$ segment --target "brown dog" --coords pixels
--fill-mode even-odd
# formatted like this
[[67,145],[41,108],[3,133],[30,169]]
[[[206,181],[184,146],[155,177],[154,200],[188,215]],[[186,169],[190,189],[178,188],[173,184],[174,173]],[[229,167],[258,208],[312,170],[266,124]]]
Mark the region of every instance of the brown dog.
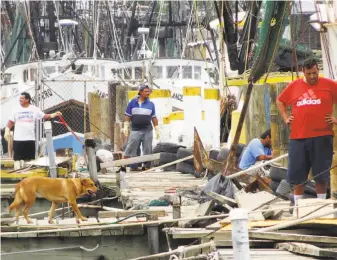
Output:
[[97,189],[93,181],[87,178],[76,178],[72,179],[58,178],[36,177],[28,177],[17,184],[15,190],[15,198],[13,203],[9,207],[10,211],[16,208],[16,219],[19,220],[21,204],[24,202],[25,206],[23,210],[23,215],[29,224],[32,222],[28,216],[28,211],[34,204],[37,194],[53,203],[52,204],[49,214],[49,223],[52,224],[54,211],[58,207],[59,203],[65,202],[69,202],[76,214],[76,220],[79,224],[79,220],[86,221],[87,219],[82,216],[77,204],[76,198],[84,194],[94,195],[96,193]]

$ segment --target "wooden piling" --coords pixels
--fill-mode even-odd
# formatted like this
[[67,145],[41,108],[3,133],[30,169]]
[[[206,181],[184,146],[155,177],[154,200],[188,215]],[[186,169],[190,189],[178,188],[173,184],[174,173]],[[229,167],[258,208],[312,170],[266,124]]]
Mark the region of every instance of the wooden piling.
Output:
[[[288,149],[290,132],[290,127],[286,124],[284,122],[277,108],[276,102],[277,98],[281,92],[285,89],[288,83],[276,83],[269,86],[270,103],[270,107],[271,127],[272,142],[273,156],[276,157],[288,153]],[[288,163],[288,158],[285,158],[280,162],[283,167],[287,167]],[[291,110],[292,109],[288,108],[288,114],[291,115]]]
[[147,229],[149,246],[151,254],[158,254],[159,252],[159,225],[157,224],[149,224],[148,226],[147,224]]
[[95,136],[99,138],[100,138],[101,134],[101,132],[99,131],[101,127],[101,113],[100,98],[98,94],[96,93],[88,93],[89,116],[90,124],[90,132],[96,133],[95,134]]
[[115,131],[116,113],[116,94],[117,84],[112,82],[110,82],[108,88],[108,93],[109,113],[110,133],[111,141],[111,145],[114,146],[114,143],[116,138]]
[[[335,200],[337,201],[337,198],[332,194],[337,193],[337,168],[333,168],[330,172],[330,187],[331,199]],[[333,142],[333,152],[334,150],[332,165],[333,166],[337,165],[337,137],[334,137]],[[333,114],[333,116],[337,117],[337,105],[334,105]],[[337,125],[334,125],[333,128],[335,134],[337,131]],[[334,203],[334,208],[337,208],[337,203],[335,205]],[[337,218],[337,214],[335,212],[334,217]]]
[[257,138],[264,132],[268,129],[268,123],[265,106],[267,105],[264,101],[265,85],[260,84],[258,85],[254,85],[252,92],[250,101],[248,107],[247,114],[245,120],[245,130],[247,142],[250,142],[252,139]]
[[270,99],[270,108],[271,128],[271,136],[272,142],[273,156],[277,158],[280,154],[279,132],[278,117],[280,116],[278,110],[276,103],[277,97],[277,88],[276,84],[272,84],[269,89]]
[[103,144],[109,144],[113,145],[113,137],[111,129],[112,124],[111,122],[111,118],[109,113],[106,113],[106,111],[109,111],[109,99],[107,98],[100,98],[100,108],[101,112],[100,123],[100,138]]

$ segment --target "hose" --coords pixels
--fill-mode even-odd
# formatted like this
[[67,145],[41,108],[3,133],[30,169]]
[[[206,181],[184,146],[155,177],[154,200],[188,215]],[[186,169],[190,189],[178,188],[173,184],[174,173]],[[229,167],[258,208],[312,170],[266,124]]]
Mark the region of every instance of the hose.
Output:
[[117,221],[110,223],[113,224],[117,224],[129,218],[139,215],[145,215],[150,216],[152,215],[145,212],[136,212],[138,213],[131,214]]

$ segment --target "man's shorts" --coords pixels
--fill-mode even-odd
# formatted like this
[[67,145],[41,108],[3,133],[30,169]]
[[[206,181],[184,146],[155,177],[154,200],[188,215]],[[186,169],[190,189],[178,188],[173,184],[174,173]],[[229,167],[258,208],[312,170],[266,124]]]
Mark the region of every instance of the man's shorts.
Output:
[[23,160],[34,160],[35,158],[35,141],[15,141],[14,139],[13,144],[14,157],[14,161]]
[[333,136],[329,135],[330,136],[322,136],[310,138],[300,139],[291,139],[289,143],[289,156],[288,161],[287,182],[290,184],[302,184],[307,180],[310,169],[312,169],[313,177],[316,183],[321,183],[329,180],[330,176],[330,170],[332,162],[333,152]]

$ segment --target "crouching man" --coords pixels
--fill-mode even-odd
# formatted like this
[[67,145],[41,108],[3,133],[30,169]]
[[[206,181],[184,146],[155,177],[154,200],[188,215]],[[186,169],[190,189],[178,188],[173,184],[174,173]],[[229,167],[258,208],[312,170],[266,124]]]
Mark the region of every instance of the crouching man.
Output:
[[[256,138],[250,141],[250,142],[243,152],[239,165],[239,168],[243,170],[247,169],[253,166],[258,163],[260,163],[263,161],[270,160],[272,159],[271,142],[271,130],[269,129],[262,134],[261,134],[260,138]],[[260,169],[255,171],[249,174],[254,174],[265,175],[265,173],[262,168]]]

